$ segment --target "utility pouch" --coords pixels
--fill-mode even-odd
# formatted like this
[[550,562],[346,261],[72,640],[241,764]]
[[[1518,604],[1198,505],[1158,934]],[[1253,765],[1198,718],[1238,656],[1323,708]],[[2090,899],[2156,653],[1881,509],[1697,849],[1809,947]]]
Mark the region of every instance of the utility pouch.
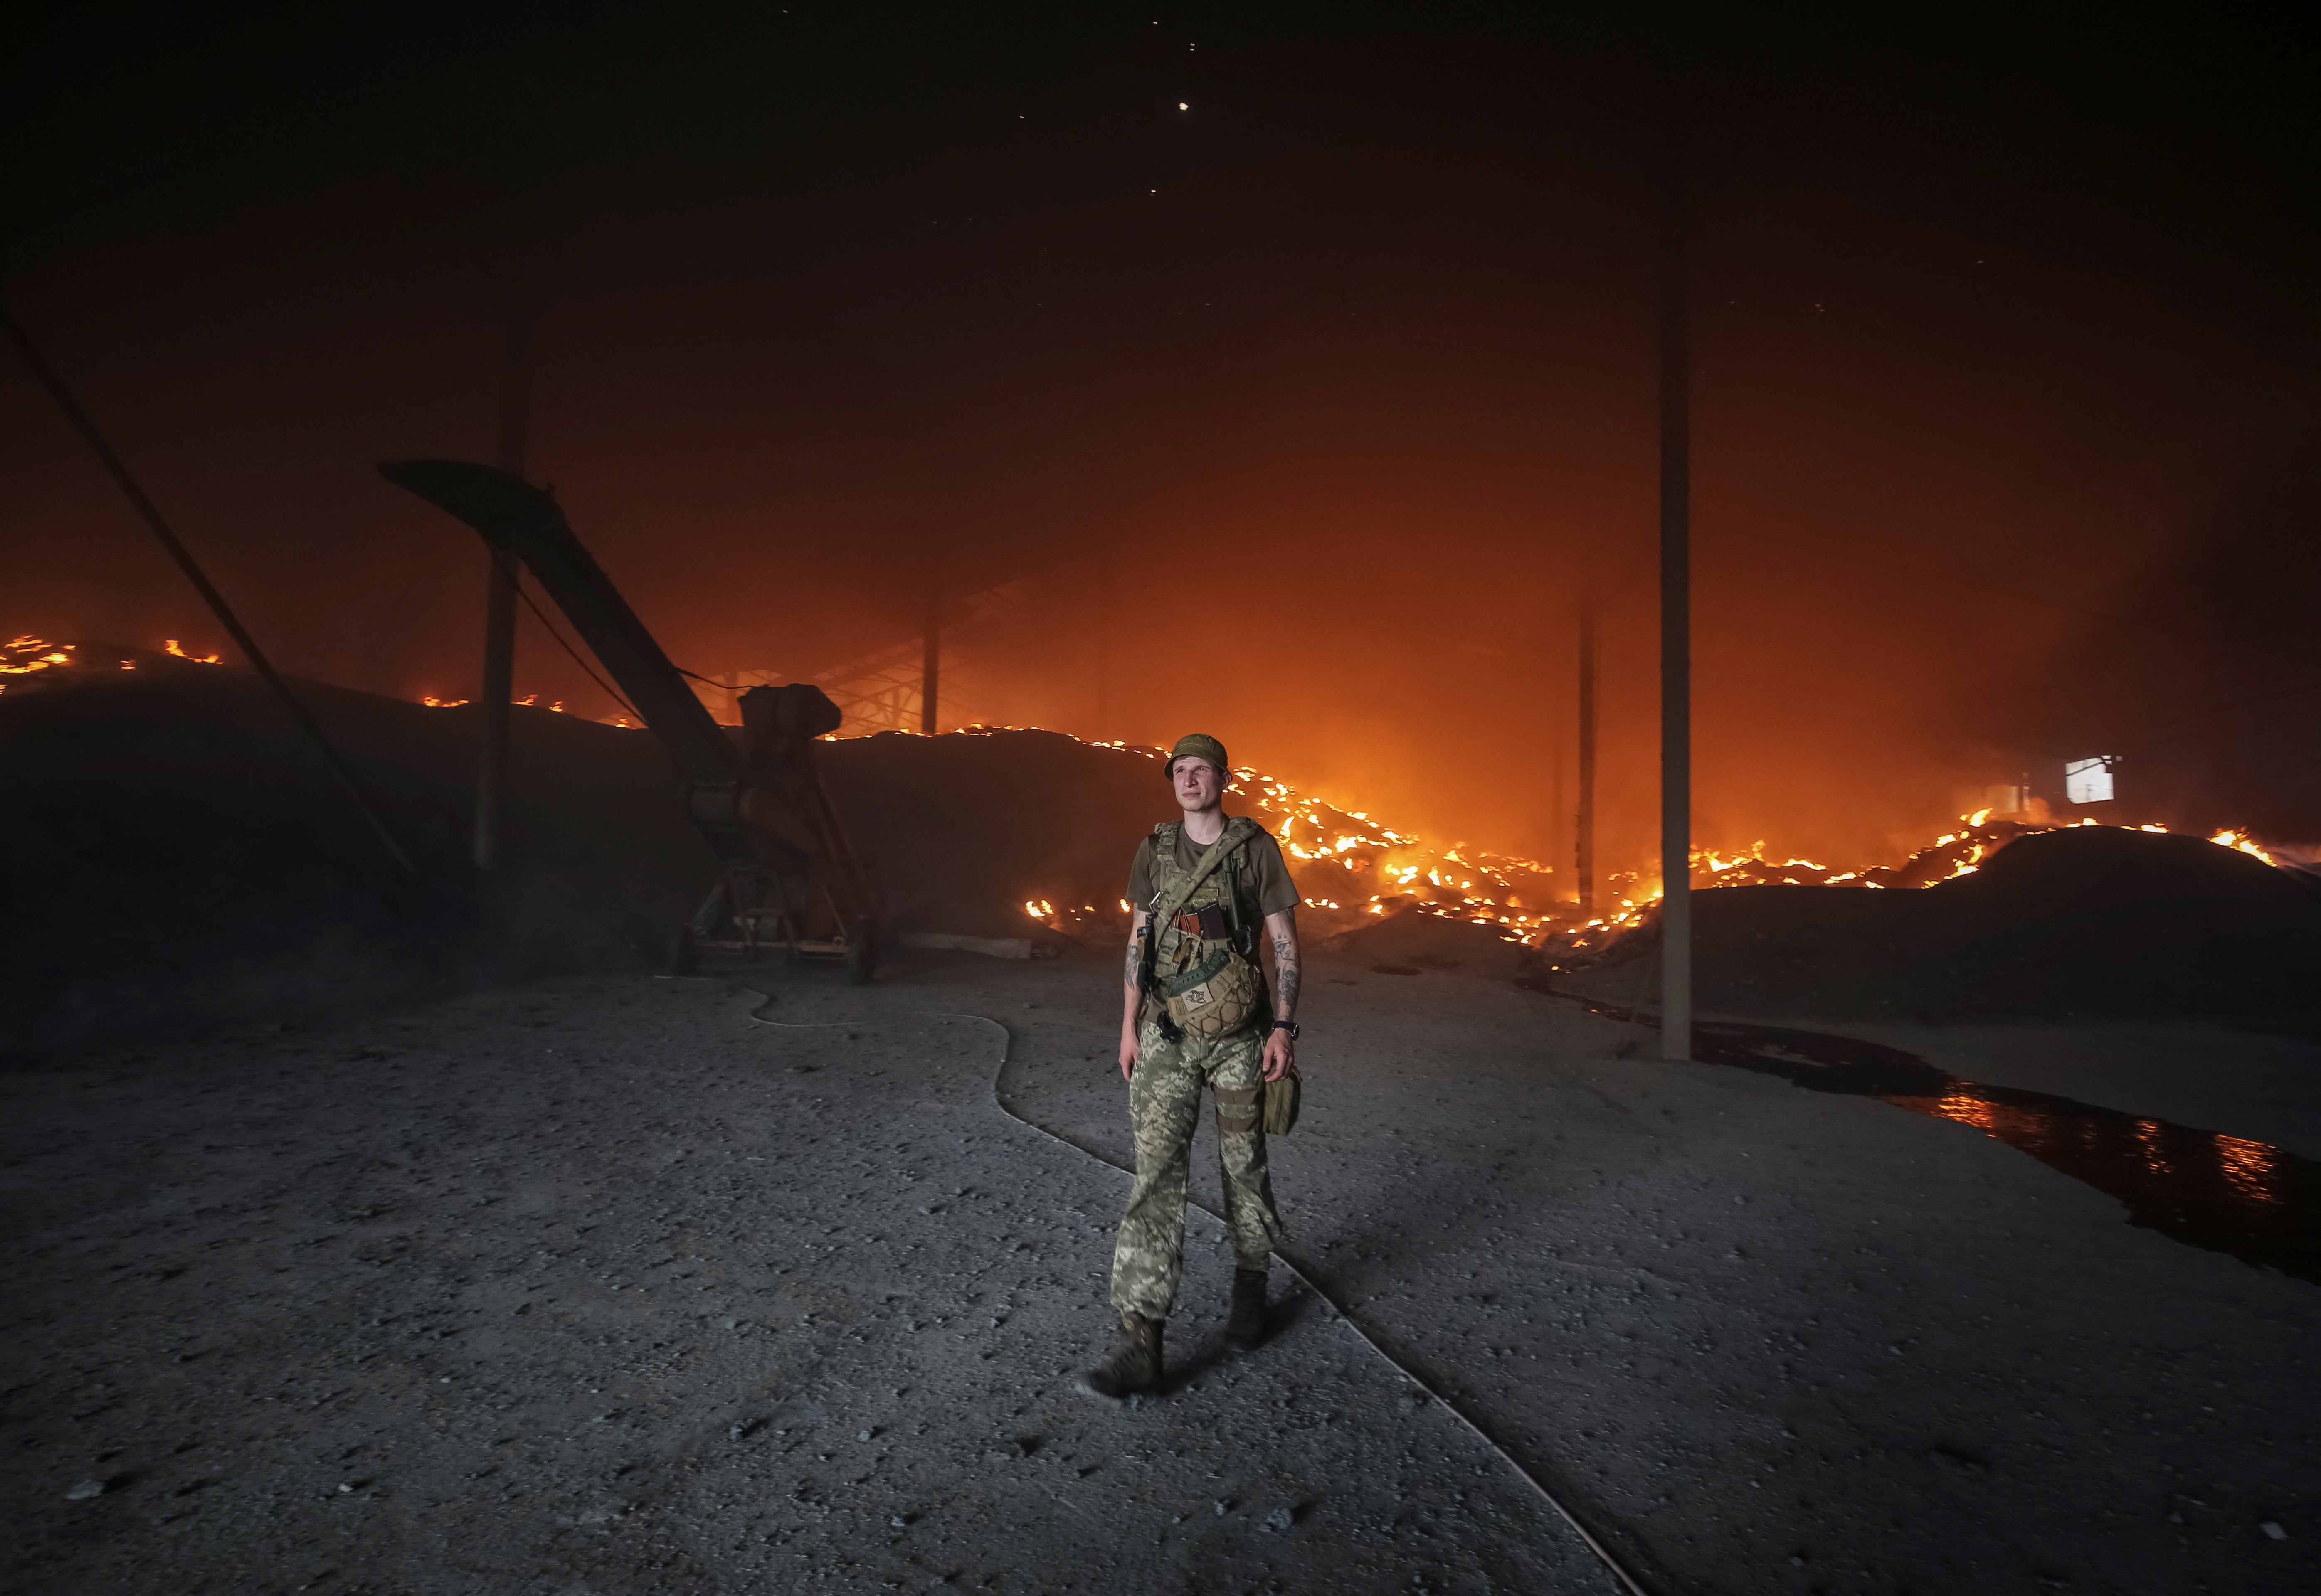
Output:
[[1263,1082],[1261,1117],[1262,1128],[1266,1136],[1286,1135],[1293,1129],[1297,1120],[1300,1105],[1300,1079],[1294,1071],[1283,1075],[1279,1080]]
[[1185,1035],[1203,1038],[1224,1035],[1246,1024],[1261,1007],[1261,985],[1256,968],[1225,944],[1193,943],[1195,948],[1207,951],[1188,969],[1161,976],[1160,989],[1169,1018]]

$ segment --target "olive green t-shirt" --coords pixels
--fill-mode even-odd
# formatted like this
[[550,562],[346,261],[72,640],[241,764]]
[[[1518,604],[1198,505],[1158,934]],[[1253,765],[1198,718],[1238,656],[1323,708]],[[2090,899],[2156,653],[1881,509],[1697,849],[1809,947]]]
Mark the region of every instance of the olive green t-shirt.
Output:
[[[1234,862],[1243,915],[1253,927],[1265,916],[1292,908],[1301,902],[1276,839],[1261,829],[1242,846],[1241,857]],[[1155,890],[1151,863],[1155,839],[1149,833],[1140,844],[1132,866],[1126,898],[1133,909],[1149,910]],[[1190,841],[1180,827],[1177,834],[1177,859],[1181,870],[1196,868],[1206,848]],[[1255,914],[1251,913],[1250,895],[1253,890]]]

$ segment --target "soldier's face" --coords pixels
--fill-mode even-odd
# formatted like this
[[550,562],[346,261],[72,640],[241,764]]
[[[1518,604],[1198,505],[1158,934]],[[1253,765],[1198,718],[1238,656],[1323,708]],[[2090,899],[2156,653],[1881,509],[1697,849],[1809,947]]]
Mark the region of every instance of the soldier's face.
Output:
[[1206,810],[1217,804],[1224,784],[1223,774],[1205,759],[1188,756],[1175,762],[1171,773],[1175,792],[1181,807],[1189,812]]

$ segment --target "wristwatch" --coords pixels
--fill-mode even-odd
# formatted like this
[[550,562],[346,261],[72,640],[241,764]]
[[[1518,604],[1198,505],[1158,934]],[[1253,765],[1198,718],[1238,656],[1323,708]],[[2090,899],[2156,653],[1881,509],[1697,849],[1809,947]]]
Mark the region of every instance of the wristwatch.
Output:
[[1293,1020],[1280,1019],[1277,1018],[1271,1023],[1272,1030],[1286,1030],[1292,1040],[1297,1039],[1299,1033],[1298,1024]]

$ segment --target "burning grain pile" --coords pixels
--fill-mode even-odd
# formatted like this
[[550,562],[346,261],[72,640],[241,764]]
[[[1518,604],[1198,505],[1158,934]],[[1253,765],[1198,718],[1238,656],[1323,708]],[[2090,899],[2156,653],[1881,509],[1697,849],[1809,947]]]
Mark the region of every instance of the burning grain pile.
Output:
[[[303,684],[297,689],[423,864],[416,879],[396,872],[251,676],[187,652],[17,638],[0,657],[0,862],[12,902],[5,984],[19,1050],[248,1016],[276,1018],[545,969],[597,967],[649,958],[698,901],[714,864],[681,813],[679,780],[654,738],[539,708],[516,711],[507,870],[479,878],[465,861],[476,712]],[[1702,853],[1692,861],[1699,907],[1702,1002],[1728,1011],[1827,1017],[2200,1013],[2272,1025],[2306,1023],[2305,972],[2321,954],[2321,892],[2239,836],[2197,839],[2088,824],[2062,830],[1980,813],[1898,865],[1841,872],[1810,860]],[[886,929],[1116,947],[1125,933],[1124,874],[1136,839],[1176,813],[1153,750],[1028,729],[976,728],[932,738],[890,732],[819,744],[825,779],[885,898]],[[1309,935],[1343,936],[1403,922],[1457,921],[1462,948],[1490,943],[1592,990],[1636,979],[1652,957],[1657,883],[1616,875],[1601,912],[1585,915],[1543,862],[1426,840],[1245,767],[1235,797],[1279,837],[1304,898]]]
[[666,759],[647,738],[540,711],[517,711],[512,866],[502,878],[479,882],[464,865],[476,727],[466,714],[303,682],[296,689],[423,867],[416,876],[399,870],[349,804],[334,776],[250,673],[183,657],[86,643],[44,648],[68,657],[40,676],[9,676],[0,698],[0,885],[12,910],[0,931],[0,1011],[9,1014],[5,1049],[31,1053],[105,1038],[185,1032],[239,1019],[287,1020],[536,971],[630,960],[642,926],[686,912],[686,882],[702,850],[673,810]]
[[[1241,767],[1230,792],[1232,806],[1259,818],[1280,842],[1305,904],[1299,914],[1308,926],[1327,935],[1352,930],[1371,919],[1406,910],[1495,927],[1510,941],[1543,934],[1547,928],[1570,918],[1570,909],[1555,902],[1552,867],[1533,860],[1458,845],[1436,848],[1376,821],[1367,812],[1343,810],[1253,768]],[[1113,890],[1038,896],[1022,902],[1023,913],[1060,933],[1077,938],[1124,935],[1128,904]],[[1152,817],[1127,834],[1133,839],[1157,821],[1176,818],[1160,770],[1162,750],[1113,742],[1088,744],[1065,736],[1066,743],[1133,757],[1134,780]],[[963,735],[1061,736],[1029,730],[975,728]]]
[[[1922,891],[1876,891],[1831,885],[1746,884],[1695,898],[1696,1001],[1706,1013],[1830,1022],[1869,1020],[1938,1023],[2008,1020],[2193,1020],[2302,1035],[2321,1031],[2321,989],[2310,974],[2321,962],[2321,883],[2236,846],[2151,830],[2086,825],[2024,831],[1971,869],[1938,879]],[[1657,925],[1649,921],[1615,941],[1592,965],[1568,959],[1561,980],[1575,992],[1639,1000],[1650,991],[1658,952]]]

